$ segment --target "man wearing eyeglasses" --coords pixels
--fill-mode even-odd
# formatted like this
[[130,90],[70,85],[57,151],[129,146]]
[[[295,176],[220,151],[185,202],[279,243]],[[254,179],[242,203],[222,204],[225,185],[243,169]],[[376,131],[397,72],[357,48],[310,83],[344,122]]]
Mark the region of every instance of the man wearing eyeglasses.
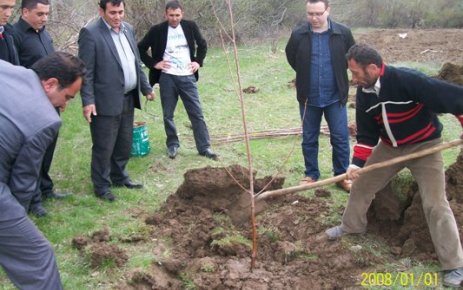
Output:
[[[305,175],[300,184],[304,185],[312,183],[318,180],[320,176],[318,164],[318,141],[322,116],[324,115],[330,131],[330,140],[332,147],[332,157],[334,175],[344,174],[349,164],[350,151],[346,104],[349,86],[347,72],[347,63],[345,56],[349,48],[355,44],[351,30],[347,27],[330,19],[330,8],[328,0],[308,0],[306,6],[307,18],[308,22],[294,29],[286,47],[286,54],[288,62],[296,73],[296,88],[302,122],[303,134],[302,149],[305,165]],[[352,184],[348,179],[337,183],[336,185],[348,193]]]

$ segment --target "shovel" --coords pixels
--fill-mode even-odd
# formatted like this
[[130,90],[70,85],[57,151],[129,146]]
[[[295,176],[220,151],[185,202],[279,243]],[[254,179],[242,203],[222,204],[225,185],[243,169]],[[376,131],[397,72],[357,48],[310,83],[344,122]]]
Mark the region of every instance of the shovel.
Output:
[[[463,139],[457,139],[452,141],[436,145],[436,146],[429,148],[410,154],[403,156],[398,157],[385,161],[373,164],[359,169],[359,174],[371,171],[377,169],[386,167],[400,163],[406,161],[418,158],[428,155],[453,147],[463,144]],[[345,173],[340,175],[305,185],[294,186],[282,189],[275,190],[263,192],[260,194],[256,195],[256,201],[263,200],[269,197],[283,195],[302,191],[315,188],[334,183],[342,181],[347,179],[347,174]]]

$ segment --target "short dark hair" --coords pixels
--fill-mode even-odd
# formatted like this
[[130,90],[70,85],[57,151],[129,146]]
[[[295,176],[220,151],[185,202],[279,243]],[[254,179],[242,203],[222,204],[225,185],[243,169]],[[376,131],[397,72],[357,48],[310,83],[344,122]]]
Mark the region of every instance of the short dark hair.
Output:
[[323,2],[325,4],[325,8],[328,8],[329,6],[329,0],[308,0],[307,3],[314,3]]
[[100,0],[98,4],[101,9],[106,10],[107,3],[111,3],[114,6],[121,6],[119,5],[123,4],[125,8],[125,1],[123,0]]
[[22,0],[21,5],[21,9],[27,8],[27,9],[31,10],[36,8],[38,4],[49,5],[50,5],[50,2],[47,0]]
[[69,53],[63,52],[56,52],[51,54],[40,59],[32,65],[31,69],[36,72],[40,80],[47,80],[51,78],[57,78],[61,88],[65,88],[73,84],[78,78],[82,78],[83,82],[87,71],[84,63],[81,59]]
[[179,9],[183,11],[183,7],[178,0],[171,0],[166,3],[166,6],[165,11],[170,10],[168,9],[174,10]]
[[366,44],[356,44],[351,47],[347,52],[346,57],[348,61],[352,59],[360,65],[364,67],[370,64],[374,64],[379,67],[381,67],[383,63],[382,58],[378,51],[371,47]]

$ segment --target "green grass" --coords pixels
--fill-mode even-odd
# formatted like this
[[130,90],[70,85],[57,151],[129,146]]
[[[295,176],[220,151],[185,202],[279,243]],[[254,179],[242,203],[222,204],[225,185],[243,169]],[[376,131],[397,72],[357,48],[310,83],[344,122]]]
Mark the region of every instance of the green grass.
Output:
[[[94,198],[90,176],[90,164],[91,144],[89,127],[83,118],[80,99],[73,101],[62,115],[63,123],[51,172],[57,191],[69,191],[75,194],[64,200],[44,202],[49,215],[41,219],[31,218],[50,241],[55,251],[65,289],[112,289],[121,278],[135,269],[147,269],[158,257],[153,253],[151,238],[141,216],[158,210],[169,195],[173,193],[182,182],[185,170],[207,166],[226,166],[232,164],[247,166],[246,148],[243,143],[215,145],[214,149],[221,155],[219,163],[199,156],[195,148],[188,118],[180,101],[175,118],[182,146],[175,161],[168,158],[165,151],[165,140],[159,96],[148,106],[148,112],[156,114],[156,119],[142,111],[136,111],[136,120],[146,121],[150,139],[151,151],[149,155],[130,159],[128,170],[133,180],[144,182],[145,187],[141,190],[113,189],[118,198],[113,204]],[[256,94],[244,94],[249,131],[300,127],[300,123],[295,91],[286,84],[294,78],[294,73],[286,62],[283,41],[274,54],[270,49],[270,44],[239,48],[243,88],[256,85],[260,91]],[[205,117],[212,137],[243,133],[241,110],[234,76],[230,75],[226,59],[231,53],[226,54],[220,49],[210,48],[204,67],[200,71],[199,89]],[[304,169],[299,137],[285,137],[250,141],[254,167],[258,172],[258,177],[279,173],[286,176],[285,186],[295,186],[303,175]],[[103,269],[91,269],[89,260],[70,245],[76,235],[87,235],[105,227],[109,228],[113,238],[112,242],[127,251],[129,262],[119,270],[109,265]],[[326,200],[332,205],[332,213],[325,219],[328,225],[340,220],[340,207],[346,204],[347,195],[331,185],[327,187],[332,193],[332,197]],[[320,136],[320,160],[321,178],[332,177],[331,150],[328,137]],[[441,116],[445,125],[444,140],[451,140],[459,137],[461,129],[453,116]],[[120,241],[134,233],[147,237],[147,241],[130,244]],[[444,152],[446,167],[454,162],[459,149],[455,148]],[[4,273],[0,273],[0,289],[14,289]],[[191,277],[184,273],[183,278],[185,288],[193,289]],[[354,109],[349,109],[350,120],[354,120]],[[314,191],[307,191],[300,194],[311,196]],[[423,271],[429,271],[426,266]]]

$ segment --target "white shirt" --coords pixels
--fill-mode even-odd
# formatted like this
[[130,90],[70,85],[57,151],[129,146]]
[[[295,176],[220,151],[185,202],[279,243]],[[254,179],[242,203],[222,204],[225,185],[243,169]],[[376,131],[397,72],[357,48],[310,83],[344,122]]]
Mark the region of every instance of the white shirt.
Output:
[[128,41],[127,37],[125,34],[127,31],[124,25],[122,24],[118,33],[110,27],[108,23],[103,20],[109,29],[112,38],[117,50],[121,64],[124,76],[124,93],[128,93],[137,87],[137,82],[136,61],[135,56]]

